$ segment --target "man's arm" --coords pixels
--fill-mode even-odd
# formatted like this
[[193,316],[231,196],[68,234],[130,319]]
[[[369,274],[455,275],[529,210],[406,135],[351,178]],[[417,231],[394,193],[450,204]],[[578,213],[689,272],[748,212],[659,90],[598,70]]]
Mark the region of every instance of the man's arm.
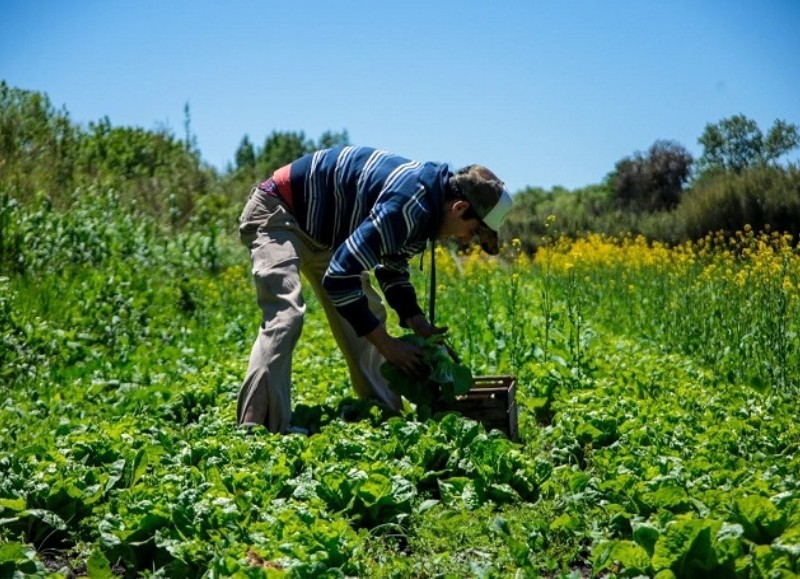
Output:
[[421,348],[399,339],[390,336],[382,323],[365,336],[388,361],[396,366],[407,375],[415,379],[419,379],[423,376],[424,369],[423,358],[424,352]]
[[449,328],[446,326],[435,326],[421,313],[405,320],[405,325],[413,331],[417,335],[423,337],[429,337],[435,334],[443,334],[447,332]]
[[376,279],[389,306],[397,312],[402,327],[408,327],[407,320],[423,314],[422,310],[419,306],[415,289],[410,282],[409,266],[407,257],[400,255],[398,256],[384,256],[379,265],[374,269]]
[[[337,310],[353,327],[359,336],[367,335],[378,325],[378,321],[369,309],[361,284],[361,273],[375,269],[378,280],[390,306],[398,312],[402,321],[421,312],[411,286],[408,282],[408,268],[406,258],[401,255],[400,249],[404,247],[411,233],[411,228],[424,215],[418,215],[415,220],[409,217],[409,211],[415,210],[417,200],[386,195],[385,200],[377,203],[368,216],[335,251],[322,282],[323,286]],[[397,287],[388,291],[385,284],[387,280],[378,265],[386,260],[389,255],[394,267],[386,271],[392,283],[397,283]]]
[[[400,256],[399,250],[404,246],[411,233],[410,228],[414,221],[408,219],[409,215],[406,206],[395,199],[388,198],[385,202],[376,205],[369,216],[335,252],[323,280],[323,286],[337,310],[353,327],[358,335],[364,335],[385,358],[411,377],[419,378],[423,370],[422,358],[424,353],[421,349],[405,341],[391,337],[385,327],[370,311],[361,286],[361,272],[373,269],[387,256]],[[408,261],[401,259],[402,263],[388,275],[400,284],[397,288],[403,296],[399,309],[395,293],[385,294],[392,307],[398,311],[402,321],[413,320],[421,331],[425,332],[425,327],[417,318],[422,315],[411,286],[408,282]],[[411,288],[410,295],[407,288]]]

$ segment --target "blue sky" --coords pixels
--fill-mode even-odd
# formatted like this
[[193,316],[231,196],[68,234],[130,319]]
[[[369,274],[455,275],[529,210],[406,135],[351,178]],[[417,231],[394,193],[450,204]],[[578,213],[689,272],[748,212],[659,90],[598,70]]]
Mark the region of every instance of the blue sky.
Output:
[[56,107],[65,107],[75,122],[86,123],[108,116],[113,124],[151,129],[166,126],[183,137],[184,104],[190,105],[191,126],[205,161],[221,169],[230,163],[244,134],[259,146],[272,131],[301,131],[315,140],[326,130],[348,130],[352,143],[372,145],[419,160],[443,161],[457,167],[476,162],[490,167],[515,191],[527,186],[575,188],[600,182],[619,159],[647,149],[657,139],[675,140],[699,157],[697,140],[706,124],[740,113],[754,119],[764,131],[778,118],[800,125],[800,0],[623,0],[417,1],[309,1],[0,0],[0,77],[13,86],[47,93]]

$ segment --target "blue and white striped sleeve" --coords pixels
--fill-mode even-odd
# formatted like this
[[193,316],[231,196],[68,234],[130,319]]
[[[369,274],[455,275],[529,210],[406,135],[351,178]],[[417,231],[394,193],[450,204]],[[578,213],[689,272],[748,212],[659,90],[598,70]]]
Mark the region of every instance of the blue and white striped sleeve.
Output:
[[[398,195],[396,199],[387,196],[386,200],[377,202],[369,215],[334,253],[323,280],[323,286],[337,310],[353,327],[358,336],[369,334],[380,322],[369,309],[361,284],[361,273],[372,269],[384,262],[392,264],[389,269],[384,266],[379,273],[375,272],[385,293],[387,281],[391,287],[385,295],[390,306],[397,310],[402,320],[408,318],[408,313],[420,309],[408,306],[408,289],[402,289],[408,282],[408,264],[389,256],[401,256],[400,250],[406,243],[414,228],[419,225],[420,217],[411,206],[418,204],[418,200]],[[416,307],[416,298],[414,294],[413,299]]]
[[384,257],[381,264],[375,268],[375,276],[388,303],[398,314],[401,327],[407,327],[406,320],[418,314],[423,313],[418,303],[416,291],[410,281],[408,258],[402,255]]

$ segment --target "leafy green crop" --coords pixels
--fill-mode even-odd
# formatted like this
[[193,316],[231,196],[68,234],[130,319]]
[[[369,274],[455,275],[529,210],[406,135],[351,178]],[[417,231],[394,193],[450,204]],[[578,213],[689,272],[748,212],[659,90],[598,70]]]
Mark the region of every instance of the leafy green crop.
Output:
[[436,335],[426,338],[411,334],[403,336],[400,339],[422,348],[424,352],[423,361],[426,367],[423,380],[414,380],[388,361],[381,366],[381,373],[388,380],[392,390],[415,404],[418,417],[423,420],[431,416],[433,407],[438,403],[454,402],[456,395],[468,393],[473,383],[473,377],[469,368],[454,361],[445,345],[443,335]]
[[[235,402],[250,345],[261,321],[253,306],[247,259],[232,234],[215,238],[201,228],[163,236],[143,216],[130,214],[110,195],[77,198],[71,213],[7,202],[0,210],[4,218],[0,286],[0,576],[337,577],[792,577],[800,573],[800,455],[794,341],[786,341],[786,388],[754,389],[727,369],[736,349],[752,357],[768,346],[728,309],[718,309],[694,327],[718,333],[688,349],[667,347],[662,334],[642,335],[641,324],[652,324],[663,302],[674,324],[685,324],[687,308],[705,306],[709,300],[681,298],[667,265],[645,271],[622,260],[615,270],[588,264],[563,276],[527,261],[505,262],[502,270],[471,255],[451,269],[442,258],[440,308],[455,320],[447,338],[465,358],[463,367],[449,359],[440,339],[404,338],[424,348],[430,373],[418,384],[399,376],[394,385],[424,416],[472,386],[472,375],[515,374],[521,445],[452,412],[435,421],[385,415],[369,400],[355,400],[347,370],[327,326],[323,307],[309,294],[304,336],[295,349],[293,372],[294,420],[313,426],[311,436],[244,433],[235,428]],[[797,335],[800,277],[785,286],[787,331]],[[768,319],[765,292],[748,292],[747,309]],[[707,274],[702,290],[727,275],[722,267]]]

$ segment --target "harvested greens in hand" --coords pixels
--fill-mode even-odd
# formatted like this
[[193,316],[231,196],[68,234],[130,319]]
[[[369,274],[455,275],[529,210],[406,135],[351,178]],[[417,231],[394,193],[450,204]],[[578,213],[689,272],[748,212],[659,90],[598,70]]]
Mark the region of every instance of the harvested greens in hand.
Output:
[[423,349],[425,353],[423,360],[427,368],[425,376],[422,380],[414,380],[388,361],[381,366],[381,373],[389,382],[391,389],[416,406],[418,416],[422,420],[427,419],[435,402],[454,402],[456,395],[468,393],[473,383],[473,377],[469,368],[454,361],[449,354],[441,334],[425,338],[411,334],[399,338]]

